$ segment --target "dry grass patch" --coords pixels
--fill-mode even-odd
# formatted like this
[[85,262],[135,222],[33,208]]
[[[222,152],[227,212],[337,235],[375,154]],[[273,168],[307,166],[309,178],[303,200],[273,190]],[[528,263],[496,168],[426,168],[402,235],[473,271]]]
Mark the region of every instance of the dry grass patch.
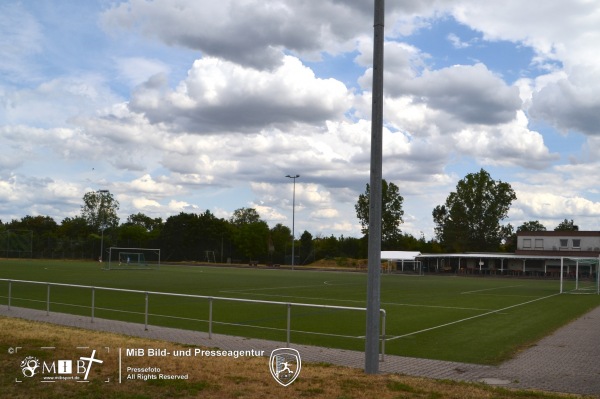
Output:
[[[96,332],[41,323],[0,317],[0,390],[2,397],[21,398],[133,398],[137,399],[170,398],[242,398],[255,399],[282,397],[291,399],[312,398],[356,399],[369,398],[388,399],[409,398],[432,399],[440,398],[481,399],[542,398],[547,399],[574,398],[579,396],[554,394],[530,391],[517,391],[491,387],[479,384],[471,384],[394,375],[366,375],[360,370],[321,364],[304,364],[299,378],[290,386],[282,387],[272,378],[268,369],[268,359],[261,357],[242,358],[172,357],[147,357],[123,358],[123,364],[138,367],[158,367],[169,374],[188,374],[189,380],[126,380],[124,375],[122,384],[118,384],[118,348],[163,348],[169,351],[189,349],[193,347],[108,333]],[[22,377],[19,363],[25,355],[48,356],[40,346],[54,346],[53,359],[74,358],[74,348],[84,346],[98,349],[98,355],[105,363],[93,367],[93,375],[88,383],[79,383],[68,381],[46,384]],[[23,347],[21,353],[9,354],[9,348]],[[83,353],[89,357],[89,350]],[[17,384],[16,379],[24,380]]]

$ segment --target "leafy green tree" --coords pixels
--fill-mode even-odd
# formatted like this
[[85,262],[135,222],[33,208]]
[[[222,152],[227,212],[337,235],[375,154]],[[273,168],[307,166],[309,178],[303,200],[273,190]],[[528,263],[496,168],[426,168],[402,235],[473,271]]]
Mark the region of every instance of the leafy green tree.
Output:
[[313,244],[313,237],[311,233],[305,230],[302,234],[300,238],[300,249],[299,253],[301,261],[301,263],[305,263],[306,260],[312,255],[314,261]]
[[9,223],[7,223],[6,228],[10,230],[19,230],[30,231],[27,236],[31,238],[31,247],[28,245],[24,245],[29,249],[30,247],[33,252],[33,256],[43,256],[43,255],[51,252],[55,237],[57,236],[58,230],[58,225],[52,217],[48,216],[32,216],[28,215],[18,220],[13,220]]
[[[400,195],[398,186],[391,182],[389,184],[384,178],[382,181],[382,224],[381,228],[382,242],[387,242],[397,240],[401,233],[400,226],[403,221],[404,212],[402,208],[404,198]],[[365,194],[360,194],[355,207],[356,213],[362,227],[361,231],[365,236],[368,235],[369,223],[370,185],[367,183]]]
[[579,231],[579,226],[575,225],[573,220],[570,220],[564,219],[559,225],[554,228],[554,231]]
[[545,226],[540,223],[540,222],[536,220],[534,221],[528,221],[517,227],[517,233],[522,232],[534,232],[545,231],[547,230]]
[[112,227],[117,227],[119,224],[119,218],[117,214],[119,207],[119,203],[109,191],[105,190],[87,192],[83,198],[84,205],[81,208],[81,215],[87,222],[90,227],[95,231]]
[[278,224],[270,230],[269,249],[269,256],[271,262],[280,264],[285,263],[285,257],[286,249],[291,252],[290,246],[292,237],[290,228],[281,224]]
[[142,213],[132,214],[132,215],[128,216],[126,224],[141,226],[148,232],[151,232],[161,228],[163,224],[162,218],[152,218]]
[[149,235],[147,230],[142,226],[134,224],[125,223],[119,227],[118,232],[118,236],[119,246],[126,247],[148,247],[147,243],[149,239]]
[[506,218],[512,202],[516,199],[516,195],[510,184],[492,179],[488,172],[482,169],[477,173],[469,174],[457,184],[455,192],[451,192],[444,205],[437,206],[432,212],[437,237],[446,250],[459,252],[468,251],[495,251],[499,250],[501,243],[509,237],[512,232],[512,226],[503,226],[499,223]]
[[224,240],[229,238],[229,233],[226,221],[216,217],[208,210],[201,214],[182,213],[168,218],[161,229],[160,237],[161,249],[164,249],[164,255],[165,259],[176,260],[184,260],[203,261],[207,259],[206,251],[214,251],[215,254],[220,253],[223,246]]
[[71,239],[82,239],[87,237],[94,232],[88,224],[87,220],[82,216],[75,216],[74,218],[68,217],[62,220],[61,224],[58,229],[58,236]]
[[260,216],[257,211],[253,208],[241,208],[234,211],[233,215],[230,220],[233,225],[240,226],[259,222],[261,221]]
[[163,226],[163,222],[162,218],[152,218],[142,213],[138,213],[128,216],[127,221],[119,227],[119,245],[126,247],[136,246],[143,247],[156,247],[159,245],[157,241]]
[[270,230],[267,223],[259,218],[261,217],[256,210],[252,208],[241,208],[236,210],[230,220],[230,225],[232,226],[233,238],[236,247],[247,260],[255,260],[266,259],[268,256],[268,243]]
[[316,257],[318,259],[328,258],[332,258],[340,256],[339,245],[339,241],[335,236],[331,235],[330,237],[317,237],[314,241]]

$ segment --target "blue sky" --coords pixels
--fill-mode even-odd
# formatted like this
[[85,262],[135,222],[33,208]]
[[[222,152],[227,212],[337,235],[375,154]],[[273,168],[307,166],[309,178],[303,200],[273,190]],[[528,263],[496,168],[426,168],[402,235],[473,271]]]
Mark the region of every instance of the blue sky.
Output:
[[[369,179],[369,161],[372,40],[372,2],[320,0],[301,2],[276,0],[266,3],[257,0],[208,2],[203,0],[39,1],[6,0],[0,6],[0,219],[4,222],[30,215],[49,215],[57,221],[77,215],[85,192],[108,188],[119,201],[122,221],[135,212],[163,218],[182,212],[206,211],[228,219],[237,208],[254,207],[271,226],[280,223],[291,226],[292,186],[287,174],[300,174],[296,187],[296,232],[309,231],[315,236],[360,236],[360,226],[353,207]],[[518,194],[506,222],[515,226],[536,219],[551,229],[566,217],[585,229],[599,229],[600,207],[598,166],[600,111],[600,57],[597,53],[600,2],[581,1],[528,4],[510,0],[495,5],[473,0],[449,0],[442,2],[386,2],[384,178],[398,185],[404,200],[405,221],[402,231],[433,237],[432,209],[443,201],[465,175],[485,168],[494,179],[509,182]]]

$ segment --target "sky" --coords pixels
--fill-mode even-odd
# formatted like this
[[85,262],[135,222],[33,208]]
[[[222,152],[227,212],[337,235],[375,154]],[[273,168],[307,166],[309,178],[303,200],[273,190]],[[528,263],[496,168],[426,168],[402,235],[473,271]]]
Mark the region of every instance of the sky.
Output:
[[[119,202],[121,222],[136,212],[165,219],[180,212],[203,213],[207,210],[220,218],[230,218],[237,208],[254,207],[271,228],[279,223],[294,228],[297,238],[305,229],[314,236],[361,237],[360,226],[354,207],[370,178],[371,98],[373,38],[373,1],[361,0],[109,0],[3,0],[0,4],[0,221],[5,222],[27,216],[49,216],[58,221],[79,215],[85,192],[108,189]],[[486,169],[493,179],[510,183],[517,195],[506,221],[515,227],[535,219],[551,230],[564,219],[573,220],[580,230],[600,230],[600,51],[600,0],[547,0],[543,2],[459,0],[387,0],[385,22],[383,178],[397,185],[404,199],[402,231],[418,237],[434,238],[433,208],[442,204],[464,176]],[[287,175],[296,175],[294,208],[294,183]]]

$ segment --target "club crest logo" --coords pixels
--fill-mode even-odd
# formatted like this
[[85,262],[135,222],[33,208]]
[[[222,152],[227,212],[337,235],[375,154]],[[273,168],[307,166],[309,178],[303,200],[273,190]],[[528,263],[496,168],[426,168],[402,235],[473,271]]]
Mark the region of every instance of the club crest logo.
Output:
[[301,358],[299,353],[296,349],[288,348],[280,348],[272,351],[269,361],[270,372],[276,381],[283,386],[287,386],[294,382],[300,373],[301,369]]
[[33,377],[36,373],[36,371],[40,366],[39,360],[36,358],[32,356],[27,356],[26,358],[22,360],[20,365],[22,372],[25,377],[29,378]]

